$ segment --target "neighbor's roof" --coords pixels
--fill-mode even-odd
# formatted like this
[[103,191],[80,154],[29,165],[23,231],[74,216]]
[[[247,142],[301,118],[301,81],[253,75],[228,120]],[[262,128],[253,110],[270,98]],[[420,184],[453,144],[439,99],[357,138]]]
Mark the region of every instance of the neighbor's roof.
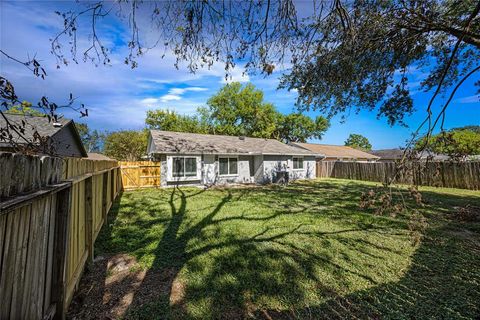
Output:
[[152,144],[149,150],[150,153],[190,153],[213,154],[259,154],[270,155],[317,155],[310,151],[291,146],[274,139],[255,138],[234,136],[216,135],[187,133],[155,130],[150,130]]
[[[397,148],[393,149],[372,150],[371,153],[374,154],[382,159],[390,159],[394,160],[402,158],[404,154],[404,150]],[[428,151],[422,151],[422,152],[419,158],[424,159],[428,157],[432,157],[434,161],[435,160],[448,160],[449,156],[442,154],[438,154]]]
[[311,151],[316,153],[323,154],[327,157],[341,158],[356,159],[376,159],[380,158],[376,156],[363,151],[346,146],[332,145],[321,144],[303,143],[293,143],[291,144]]
[[106,160],[113,161],[115,160],[103,154],[99,153],[88,153],[88,159],[95,160]]
[[[63,126],[53,126],[54,121],[42,116],[28,116],[17,114],[12,114],[4,113],[5,116],[8,120],[10,122],[18,125],[22,125],[22,121],[26,122],[25,123],[25,131],[23,135],[28,141],[33,140],[34,132],[36,131],[43,137],[48,137],[52,136],[60,130],[72,120],[61,118],[56,121]],[[6,127],[6,122],[4,118],[0,116],[0,124],[2,127]],[[16,133],[11,130],[14,135]]]
[[[74,125],[73,120],[64,118],[58,118],[56,122],[52,119],[49,122],[49,118],[45,116],[31,116],[19,114],[13,114],[3,113],[10,123],[23,127],[25,131],[22,134],[23,138],[12,130],[9,131],[13,136],[13,141],[19,144],[24,144],[25,142],[24,138],[30,142],[35,142],[34,135],[36,131],[42,137],[52,137],[64,128],[69,127],[75,138],[83,155],[86,156],[87,154],[80,137]],[[7,125],[6,120],[2,117],[0,117],[0,127],[5,128]],[[0,145],[4,145],[8,146],[8,143],[0,141]],[[55,122],[61,125],[54,125]],[[24,121],[25,126],[22,125]]]

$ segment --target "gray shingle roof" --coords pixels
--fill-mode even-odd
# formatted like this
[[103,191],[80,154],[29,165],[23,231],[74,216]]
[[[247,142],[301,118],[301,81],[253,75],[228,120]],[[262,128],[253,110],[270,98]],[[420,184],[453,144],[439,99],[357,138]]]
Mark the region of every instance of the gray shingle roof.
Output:
[[[371,153],[383,159],[389,159],[398,160],[402,158],[404,154],[404,150],[396,148],[397,149],[391,149],[373,150],[369,153]],[[418,155],[420,159],[425,159],[430,157],[434,160],[447,160],[450,158],[446,155],[440,154],[438,154],[428,151],[423,151]]]
[[93,153],[88,152],[90,153],[87,153],[88,157],[88,159],[95,160],[102,160],[115,161],[115,160],[105,155],[100,153],[96,153],[92,152]]
[[321,144],[305,143],[291,143],[296,146],[310,150],[310,151],[325,155],[325,157],[339,158],[360,159],[378,159],[379,157],[363,151],[346,146],[334,145]]
[[[42,137],[52,137],[60,131],[63,130],[71,130],[74,138],[83,156],[87,156],[86,152],[80,137],[75,127],[73,120],[64,118],[58,118],[56,122],[51,118],[50,122],[48,117],[38,116],[32,116],[17,114],[10,114],[4,113],[4,115],[12,125],[19,126],[25,130],[22,134],[23,137],[20,136],[13,130],[8,131],[13,135],[12,141],[19,144],[26,144],[26,140],[30,143],[35,143],[39,141],[34,138],[35,131]],[[7,128],[7,123],[2,116],[0,116],[0,128]],[[9,142],[0,140],[0,146],[9,147]],[[53,125],[57,123],[61,125]],[[22,125],[24,121],[25,125]]]
[[[56,121],[62,125],[57,127],[53,125],[54,121],[50,121],[47,117],[32,116],[28,116],[16,114],[5,114],[5,115],[10,123],[18,125],[22,125],[22,121],[26,122],[25,123],[25,131],[23,135],[28,141],[33,141],[34,137],[34,132],[36,131],[43,137],[51,137],[60,130],[72,120],[61,118]],[[22,143],[22,141],[18,135],[12,130],[11,130],[14,140],[18,143]],[[0,116],[0,127],[6,127],[6,122],[4,118]]]
[[206,154],[248,154],[281,155],[317,155],[307,150],[291,146],[274,139],[254,138],[247,137],[241,138],[237,136],[213,135],[176,132],[155,130],[150,130],[151,140],[151,146],[149,150],[150,153],[183,153]]

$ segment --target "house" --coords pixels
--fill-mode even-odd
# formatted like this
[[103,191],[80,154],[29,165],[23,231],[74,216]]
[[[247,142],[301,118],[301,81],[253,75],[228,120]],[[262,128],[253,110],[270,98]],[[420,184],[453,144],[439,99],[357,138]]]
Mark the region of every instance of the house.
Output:
[[148,140],[148,156],[155,161],[161,161],[161,186],[181,184],[206,185],[237,183],[267,183],[274,182],[287,171],[291,180],[298,179],[310,179],[315,178],[315,157],[322,156],[313,152],[288,145],[273,139],[256,138],[232,136],[185,133],[155,130],[150,130]]
[[[380,157],[379,162],[393,162],[398,161],[402,159],[405,151],[399,148],[389,149],[375,150],[370,152],[379,157]],[[422,161],[428,160],[439,161],[445,161],[449,160],[449,156],[441,154],[437,154],[429,151],[422,151],[422,153],[416,156]]]
[[308,150],[315,153],[324,155],[324,157],[317,158],[317,161],[345,161],[368,162],[375,162],[380,158],[377,156],[348,146],[332,145],[323,144],[303,143],[296,143],[291,143],[291,145]]
[[[78,132],[73,121],[65,118],[60,118],[55,122],[44,116],[32,116],[4,113],[5,118],[0,117],[0,128],[7,128],[7,123],[6,118],[10,124],[16,126],[16,128],[24,128],[24,132],[20,135],[11,129],[9,131],[12,136],[12,141],[20,147],[25,146],[33,147],[34,151],[40,154],[52,154],[65,157],[87,157],[87,153],[84,147]],[[10,141],[0,140],[0,151],[15,151]],[[40,138],[45,140],[40,144]]]
[[88,155],[88,159],[93,160],[111,161],[115,161],[115,160],[103,154],[99,153],[89,152]]

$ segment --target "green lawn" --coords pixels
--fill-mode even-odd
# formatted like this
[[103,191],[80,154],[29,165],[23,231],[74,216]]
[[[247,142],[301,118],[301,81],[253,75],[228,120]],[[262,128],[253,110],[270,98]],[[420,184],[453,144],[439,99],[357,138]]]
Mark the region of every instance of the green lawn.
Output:
[[[295,183],[286,188],[278,187],[244,188],[200,190],[195,188],[126,191],[110,213],[108,225],[101,232],[96,244],[96,255],[103,257],[84,277],[76,304],[82,307],[72,315],[93,318],[108,314],[113,317],[152,319],[237,319],[244,318],[273,319],[323,319],[338,318],[425,319],[430,318],[461,319],[480,318],[480,221],[466,221],[455,218],[459,206],[472,205],[480,208],[480,193],[467,190],[423,188],[422,192],[426,205],[419,210],[427,217],[428,226],[420,242],[415,243],[408,227],[410,213],[401,213],[395,217],[375,215],[373,210],[361,210],[358,205],[361,193],[374,188],[376,184],[344,180],[325,179]],[[114,269],[119,260],[126,270]]]

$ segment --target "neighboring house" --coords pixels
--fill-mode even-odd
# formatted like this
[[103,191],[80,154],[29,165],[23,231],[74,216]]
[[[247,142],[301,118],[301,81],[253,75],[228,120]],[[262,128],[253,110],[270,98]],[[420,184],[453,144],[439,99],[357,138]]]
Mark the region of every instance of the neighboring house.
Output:
[[468,156],[467,157],[467,161],[480,161],[480,155],[470,155]]
[[[24,127],[24,132],[20,135],[13,130],[9,130],[13,137],[12,140],[20,146],[31,144],[37,148],[34,150],[41,154],[52,154],[65,157],[87,157],[87,154],[73,120],[62,118],[58,119],[57,122],[49,121],[48,117],[36,116],[29,116],[14,114],[4,114],[10,123]],[[12,145],[7,141],[0,140],[0,151],[15,151]],[[7,128],[7,121],[0,115],[0,128]],[[44,139],[44,143],[39,143],[39,138]],[[25,126],[22,126],[22,122],[25,122]]]
[[[404,150],[398,148],[394,149],[390,149],[374,150],[370,152],[379,157],[380,157],[379,162],[393,162],[401,160],[404,154]],[[427,159],[435,161],[445,161],[449,160],[449,156],[442,154],[438,154],[428,151],[424,151],[418,155],[420,160],[427,160]]]
[[307,150],[294,147],[272,139],[186,133],[151,130],[148,139],[148,156],[155,161],[161,161],[161,186],[177,184],[209,185],[235,183],[266,183],[275,182],[278,177],[288,171],[291,180],[315,178],[315,157],[319,155]]
[[315,153],[324,155],[324,157],[317,158],[317,161],[345,161],[368,162],[373,162],[378,161],[379,157],[371,154],[351,147],[345,146],[334,145],[320,144],[306,143],[302,143],[294,142],[296,143],[291,143],[291,145],[308,150]]
[[102,160],[113,161],[115,160],[103,154],[99,153],[90,153],[89,151],[88,155],[88,159],[95,160]]

